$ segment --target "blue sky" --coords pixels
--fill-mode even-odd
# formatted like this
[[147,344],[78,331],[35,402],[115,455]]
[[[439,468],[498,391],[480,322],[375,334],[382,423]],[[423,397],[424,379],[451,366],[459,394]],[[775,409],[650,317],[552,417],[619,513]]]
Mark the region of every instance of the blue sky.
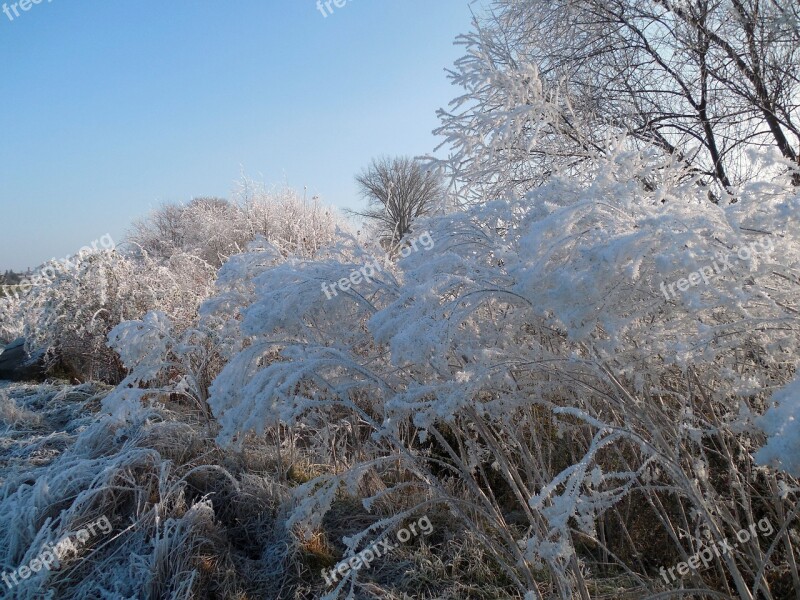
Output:
[[361,205],[352,178],[374,156],[385,154],[419,155],[431,152],[438,142],[431,132],[437,124],[435,112],[458,94],[443,72],[462,52],[453,42],[456,35],[468,30],[471,17],[468,0],[351,0],[326,18],[317,9],[316,0],[113,0],[44,0],[12,20],[0,11],[0,222],[0,269],[33,267],[47,259],[69,255],[108,232],[119,242],[132,221],[164,202],[178,202],[204,195],[228,196],[242,172],[267,183],[303,188],[338,207]]

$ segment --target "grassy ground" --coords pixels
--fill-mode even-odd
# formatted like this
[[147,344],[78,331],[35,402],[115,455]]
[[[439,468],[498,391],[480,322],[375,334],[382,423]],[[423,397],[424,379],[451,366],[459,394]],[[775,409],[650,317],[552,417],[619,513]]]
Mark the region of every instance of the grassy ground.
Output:
[[[105,538],[92,539],[58,570],[38,572],[13,589],[12,598],[33,600],[47,594],[67,600],[100,596],[102,590],[115,589],[119,597],[254,600],[258,598],[301,600],[323,597],[328,590],[321,572],[343,560],[341,539],[384,515],[367,514],[358,500],[342,494],[314,540],[302,541],[284,526],[287,512],[294,504],[291,493],[304,479],[300,468],[288,468],[277,449],[264,439],[251,439],[240,452],[225,451],[214,443],[214,427],[192,411],[170,402],[124,425],[102,416],[100,403],[108,388],[86,384],[78,387],[55,383],[36,386],[0,384],[0,571],[10,571],[28,562],[42,544],[106,515],[115,531]],[[482,600],[519,599],[478,543],[453,523],[446,512],[430,510],[435,534],[408,542],[360,573],[352,597],[392,600]]]

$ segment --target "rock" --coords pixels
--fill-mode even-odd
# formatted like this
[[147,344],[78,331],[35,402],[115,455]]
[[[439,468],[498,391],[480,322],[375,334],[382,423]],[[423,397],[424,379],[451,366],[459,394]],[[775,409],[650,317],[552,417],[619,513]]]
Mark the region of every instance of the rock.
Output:
[[0,379],[15,381],[34,380],[41,380],[44,375],[44,370],[42,362],[43,356],[41,352],[30,354],[25,350],[25,338],[19,338],[0,351]]

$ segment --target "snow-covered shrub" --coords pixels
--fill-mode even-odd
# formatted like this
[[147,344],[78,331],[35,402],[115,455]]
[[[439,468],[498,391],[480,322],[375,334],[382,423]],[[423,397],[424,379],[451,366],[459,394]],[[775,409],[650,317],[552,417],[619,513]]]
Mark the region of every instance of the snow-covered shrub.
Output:
[[331,209],[323,206],[316,197],[308,201],[289,188],[270,190],[264,184],[244,178],[240,181],[233,201],[216,198],[198,198],[185,205],[166,204],[134,224],[129,240],[134,247],[153,259],[167,260],[174,255],[185,254],[194,256],[218,268],[231,256],[243,252],[249,243],[262,236],[287,254],[309,256],[332,241],[338,217]]
[[200,259],[186,255],[174,255],[165,265],[147,258],[135,258],[113,250],[100,252],[84,258],[72,269],[54,269],[55,275],[52,282],[34,287],[19,301],[14,317],[24,323],[24,333],[29,347],[46,350],[50,366],[60,366],[69,375],[83,379],[93,379],[117,382],[125,375],[116,354],[107,345],[108,335],[118,324],[132,318],[136,318],[157,307],[182,323],[188,321],[196,314],[196,309],[212,288],[214,270]]
[[240,183],[235,196],[235,200],[240,209],[240,216],[237,225],[244,233],[244,243],[240,247],[242,251],[246,248],[247,243],[262,238],[280,250],[285,256],[311,257],[334,241],[337,228],[345,227],[339,216],[332,209],[321,204],[317,196],[309,200],[301,197],[294,191],[288,188],[271,190],[261,183],[244,178]]
[[[54,277],[21,297],[0,299],[0,340],[10,340],[24,333],[31,348],[46,350],[51,367],[59,365],[72,377],[120,382],[128,369],[140,368],[151,358],[156,364],[142,368],[160,371],[160,389],[190,396],[198,404],[204,407],[208,388],[220,367],[217,346],[229,343],[214,331],[218,323],[199,323],[197,309],[214,288],[217,267],[231,256],[245,250],[255,239],[268,240],[281,256],[311,256],[333,240],[338,216],[315,198],[308,203],[290,190],[269,191],[262,186],[245,180],[235,202],[213,199],[199,199],[185,206],[165,206],[135,226],[127,251],[105,251],[77,259],[75,268],[64,269],[58,264],[51,265]],[[149,311],[159,311],[169,323],[173,361],[162,356],[136,356],[135,332]],[[123,388],[158,383],[151,377],[132,373]],[[121,323],[124,327],[112,336],[113,349],[107,346],[108,336]],[[121,364],[116,350],[126,354]]]
[[141,408],[141,400],[148,398],[157,398],[162,394],[183,396],[203,414],[209,416],[207,406],[208,390],[214,378],[222,368],[220,349],[224,343],[213,329],[202,325],[183,330],[176,328],[172,320],[161,311],[151,311],[140,320],[122,322],[109,333],[109,347],[117,352],[128,373],[118,386],[104,401],[104,407],[117,417],[127,417]]
[[[200,303],[211,296],[211,287],[218,274],[206,272],[200,278],[205,287],[199,289],[190,281],[176,281],[176,291],[197,289],[198,293],[186,302],[176,304],[155,302],[149,307],[150,312],[123,322],[109,332],[109,344],[119,355],[128,373],[116,391],[105,400],[106,408],[121,417],[141,409],[142,400],[165,394],[179,394],[206,413],[209,387],[227,359],[242,349],[245,339],[239,336],[240,307],[248,305],[252,299],[253,285],[241,274],[259,265],[275,265],[317,255],[334,240],[337,223],[337,215],[314,199],[308,204],[290,190],[270,192],[260,185],[244,180],[235,203],[199,202],[175,210],[163,208],[151,218],[156,232],[163,228],[167,214],[178,217],[181,244],[185,248],[192,248],[191,254],[176,250],[164,268],[176,278],[192,272],[192,264],[180,269],[175,263],[178,258],[209,266],[199,258],[214,251],[220,259],[228,252],[247,250],[242,254],[234,254],[219,271],[215,299],[202,316],[196,313]],[[155,246],[156,235],[149,244],[144,234],[146,227],[140,224],[138,234],[139,261],[152,262],[152,257],[144,249]],[[224,253],[219,245],[203,245],[203,240],[223,240],[227,249]],[[189,241],[186,232],[195,229],[208,232]],[[225,210],[225,219],[218,221],[208,212]],[[182,306],[187,309],[179,314],[175,309]],[[162,265],[163,256],[155,261]]]
[[135,222],[129,235],[129,242],[152,258],[167,260],[176,254],[187,253],[217,267],[230,255],[239,251],[239,245],[243,241],[236,228],[239,212],[238,206],[223,199],[215,198],[198,198],[185,205],[179,204],[167,204],[151,212],[148,216]]
[[24,326],[19,314],[19,299],[12,295],[0,296],[0,345],[5,345],[20,337],[23,332]]
[[[688,559],[710,535],[716,543],[768,515],[780,526],[796,527],[788,515],[794,494],[770,494],[787,483],[781,475],[759,468],[750,455],[763,437],[751,418],[765,409],[765,391],[785,384],[792,376],[800,343],[796,274],[800,266],[800,197],[779,182],[742,191],[759,199],[722,207],[709,203],[703,190],[663,164],[658,189],[641,184],[652,160],[621,147],[612,151],[588,184],[557,176],[518,200],[499,201],[430,221],[435,250],[411,255],[373,279],[328,300],[319,283],[345,277],[363,261],[355,247],[342,256],[269,265],[257,253],[240,256],[242,285],[255,294],[243,294],[239,337],[248,341],[214,381],[209,403],[221,426],[220,441],[230,443],[283,426],[305,429],[310,440],[332,427],[349,427],[351,443],[324,474],[297,490],[298,511],[290,523],[300,534],[314,532],[341,488],[357,495],[367,479],[378,477],[385,484],[363,502],[368,508],[412,494],[418,501],[397,518],[440,502],[486,543],[509,579],[532,598],[540,598],[541,568],[549,572],[549,592],[565,599],[588,593],[587,574],[627,573],[644,594],[660,589],[643,563],[669,565]],[[740,598],[769,585],[763,566],[789,564],[793,544],[786,533],[764,545],[753,539],[709,571],[694,575],[693,586],[712,591],[723,578]],[[699,275],[672,297],[661,288],[722,261],[721,252],[731,264],[704,283]],[[353,552],[397,522],[390,518],[348,541]],[[734,255],[758,241],[746,260]],[[211,305],[235,301],[229,293]]]

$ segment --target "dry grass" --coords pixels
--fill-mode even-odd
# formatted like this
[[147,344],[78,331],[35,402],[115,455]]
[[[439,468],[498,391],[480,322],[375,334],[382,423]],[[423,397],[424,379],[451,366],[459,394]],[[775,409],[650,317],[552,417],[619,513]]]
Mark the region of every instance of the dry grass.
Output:
[[[291,490],[323,472],[324,466],[302,457],[286,469],[278,448],[263,439],[251,438],[240,452],[223,451],[215,444],[213,427],[199,414],[168,404],[124,425],[99,414],[100,400],[109,388],[90,385],[75,387],[57,384],[38,387],[19,386],[5,390],[0,401],[0,415],[5,431],[0,455],[2,548],[0,562],[6,572],[26,563],[43,543],[105,514],[115,527],[111,535],[90,541],[77,558],[55,571],[41,571],[14,590],[17,598],[38,598],[47,589],[64,600],[100,597],[101,590],[117,589],[119,593],[141,598],[244,599],[269,598],[290,599],[319,598],[326,592],[320,570],[334,566],[345,554],[341,539],[366,528],[382,516],[365,511],[359,500],[342,494],[325,518],[323,528],[308,540],[287,531],[282,523],[293,505]],[[431,516],[437,531],[428,539],[408,544],[359,573],[356,598],[513,598],[476,544],[449,528],[447,514]]]

